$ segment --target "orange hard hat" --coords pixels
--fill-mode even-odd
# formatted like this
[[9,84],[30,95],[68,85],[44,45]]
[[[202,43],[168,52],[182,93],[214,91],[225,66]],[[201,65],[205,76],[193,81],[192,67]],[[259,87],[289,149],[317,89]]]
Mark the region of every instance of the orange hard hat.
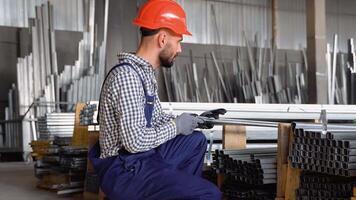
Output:
[[139,11],[138,15],[133,22],[135,25],[149,29],[167,28],[180,35],[193,35],[187,30],[186,21],[186,15],[182,7],[174,0],[148,0],[148,2],[143,5]]

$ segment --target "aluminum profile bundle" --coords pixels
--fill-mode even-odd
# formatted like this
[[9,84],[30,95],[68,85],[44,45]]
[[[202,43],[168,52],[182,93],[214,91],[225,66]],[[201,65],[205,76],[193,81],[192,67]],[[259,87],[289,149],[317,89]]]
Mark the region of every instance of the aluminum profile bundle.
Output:
[[333,200],[349,200],[353,195],[353,188],[355,184],[355,179],[325,175],[316,173],[308,173],[302,172],[300,179],[300,185],[296,192],[296,199],[299,200],[311,199],[320,200],[328,199]]
[[242,200],[274,200],[276,195],[275,194],[276,188],[274,187],[267,187],[265,186],[261,187],[257,187],[253,189],[244,188],[239,185],[235,185],[231,184],[231,185],[223,187],[224,197],[228,200],[237,200],[235,199]]
[[46,187],[53,190],[56,190],[58,195],[69,193],[83,191],[84,189],[84,185],[85,173],[87,165],[87,148],[76,147],[70,146],[63,146],[51,145],[47,153],[42,160],[37,160],[35,164],[35,174],[40,180],[47,175],[55,175],[60,174],[66,177],[66,181],[59,184],[56,182],[46,184]]
[[215,154],[214,163],[216,170],[226,173],[227,176],[231,176],[236,182],[242,184],[257,185],[272,184],[276,183],[276,158],[277,148],[264,148],[262,149],[254,149],[232,150],[216,150]]
[[356,56],[354,40],[355,39],[351,38],[347,41],[347,55],[339,51],[339,38],[337,34],[334,34],[333,45],[327,44],[327,48],[326,59],[328,74],[328,104],[356,104]]
[[[83,25],[83,39],[79,42],[78,49],[78,59],[73,66],[69,65],[64,66],[62,73],[58,71],[54,24],[54,15],[52,2],[47,2],[41,5],[35,7],[35,18],[31,18],[29,24],[32,37],[32,53],[22,58],[18,58],[17,69],[17,80],[18,92],[22,94],[19,99],[20,113],[22,116],[32,103],[36,102],[37,106],[35,112],[31,110],[28,116],[38,117],[43,116],[47,113],[65,111],[73,111],[75,106],[69,105],[78,102],[84,102],[98,99],[101,84],[104,78],[105,69],[108,13],[109,0],[105,0],[105,18],[103,36],[103,41],[98,44],[95,28],[95,0],[88,0],[81,3],[84,10],[78,17],[82,19]],[[60,106],[60,102],[67,102],[69,106]]]
[[38,129],[40,136],[41,139],[52,139],[57,136],[58,137],[72,137],[74,129],[75,117],[75,113],[49,113],[42,117],[38,118]]
[[260,149],[252,149],[230,150],[216,150],[214,157],[213,167],[217,173],[225,173],[225,178],[222,190],[227,199],[271,199],[271,200],[275,198],[276,186],[276,160],[277,148],[262,148]]
[[80,124],[83,125],[94,125],[98,124],[97,118],[98,114],[98,102],[88,102],[80,112]]
[[351,176],[356,176],[356,126],[351,124],[328,125],[328,132],[324,135],[320,124],[300,124],[296,123],[294,130],[294,139],[289,157],[293,167],[302,169],[308,171],[318,172],[326,174],[344,176],[348,177]]
[[9,91],[8,96],[9,101],[8,105],[5,109],[5,121],[0,122],[0,148],[17,150],[19,152],[22,147],[21,136],[21,126],[22,126],[19,114],[19,110],[17,106],[19,97],[15,84],[11,84],[13,85]]
[[85,171],[86,170],[87,156],[87,150],[86,148],[82,148],[66,146],[67,147],[62,147],[60,150],[60,161],[59,161],[61,168],[69,170],[81,171]]
[[274,48],[266,48],[267,44],[258,43],[256,39],[252,41],[244,37],[246,43],[246,47],[234,49],[237,55],[230,59],[226,59],[221,54],[222,50],[217,48],[216,50],[207,52],[203,55],[194,57],[191,49],[189,56],[191,61],[179,63],[179,59],[177,59],[177,63],[182,66],[169,69],[162,69],[163,79],[169,103],[170,102],[215,102],[238,103],[292,103],[301,104],[307,101],[306,93],[307,87],[305,79],[306,67],[306,54],[305,50],[302,51],[304,62],[302,63],[288,63],[288,57],[285,53],[285,66],[286,74],[278,74],[277,64],[277,50]]

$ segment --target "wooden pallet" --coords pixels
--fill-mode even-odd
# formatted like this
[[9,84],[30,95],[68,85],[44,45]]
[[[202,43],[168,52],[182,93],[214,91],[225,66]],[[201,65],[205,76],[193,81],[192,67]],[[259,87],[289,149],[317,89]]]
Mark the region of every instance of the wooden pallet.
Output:
[[290,162],[288,158],[289,153],[292,147],[291,143],[292,144],[294,140],[291,124],[287,123],[280,123],[278,127],[278,131],[277,164],[277,187],[276,200],[295,200],[296,196],[295,192],[299,187],[301,170],[292,168]]

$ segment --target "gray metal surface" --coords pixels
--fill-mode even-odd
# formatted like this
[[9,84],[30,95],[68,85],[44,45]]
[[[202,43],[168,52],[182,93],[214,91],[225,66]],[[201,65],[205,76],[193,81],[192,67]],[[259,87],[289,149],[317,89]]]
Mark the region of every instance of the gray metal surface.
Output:
[[[0,26],[23,27],[30,27],[28,20],[30,18],[34,18],[35,16],[34,7],[42,4],[47,2],[47,0],[0,0]],[[50,1],[54,6],[53,8],[54,16],[52,21],[54,22],[53,27],[57,30],[82,31],[84,30],[83,23],[83,0],[54,0]]]

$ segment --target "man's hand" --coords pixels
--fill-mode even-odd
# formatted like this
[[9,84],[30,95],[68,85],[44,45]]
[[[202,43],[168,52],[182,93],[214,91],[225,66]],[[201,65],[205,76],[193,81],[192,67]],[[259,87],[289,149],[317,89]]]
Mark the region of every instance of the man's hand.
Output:
[[[226,109],[220,108],[221,109],[216,109],[204,112],[199,116],[210,118],[219,119],[219,115],[223,115],[227,112]],[[215,126],[211,123],[206,121],[203,122],[205,123],[199,123],[199,124],[198,128],[205,129],[210,129],[214,127]]]
[[200,118],[195,114],[191,113],[184,113],[180,115],[175,119],[176,128],[177,130],[177,134],[189,135],[190,134],[194,131],[194,129],[198,127],[198,125],[204,123],[204,120]]

